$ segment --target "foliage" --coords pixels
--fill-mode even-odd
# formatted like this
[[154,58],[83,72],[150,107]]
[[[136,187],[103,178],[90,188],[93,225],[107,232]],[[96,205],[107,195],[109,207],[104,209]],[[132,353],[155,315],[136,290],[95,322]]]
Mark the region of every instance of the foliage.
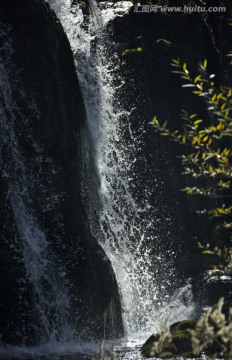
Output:
[[197,356],[201,354],[205,348],[212,358],[222,357],[225,359],[232,359],[232,308],[230,307],[228,308],[228,312],[225,316],[225,312],[223,310],[223,298],[221,298],[216,306],[212,308],[208,309],[202,317],[196,324],[195,329],[189,331],[192,337],[192,341],[193,353]]
[[162,330],[159,334],[159,336],[152,344],[149,350],[149,356],[152,357],[158,356],[163,358],[167,356],[168,358],[168,354],[167,350],[168,346],[171,342],[172,341],[172,337],[169,326],[168,326],[166,322],[163,326]]
[[121,55],[123,56],[135,53],[139,53],[143,51],[144,50],[140,47],[136,48],[130,49],[125,49],[122,53]]
[[[232,227],[232,205],[231,198],[232,176],[232,166],[231,162],[232,152],[229,145],[232,134],[232,88],[224,86],[220,86],[219,91],[215,85],[214,80],[215,74],[207,74],[207,60],[199,64],[199,74],[193,77],[189,73],[186,63],[181,64],[180,59],[173,59],[171,64],[174,74],[178,74],[186,83],[181,86],[191,89],[193,94],[204,99],[207,105],[208,115],[208,119],[202,119],[196,114],[189,114],[183,110],[181,116],[183,123],[183,129],[172,131],[167,127],[166,121],[161,125],[156,116],[152,119],[151,123],[155,130],[162,136],[167,136],[172,140],[178,142],[186,147],[186,151],[181,158],[184,170],[183,174],[189,176],[193,179],[194,185],[183,189],[188,195],[198,195],[206,197],[217,205],[209,209],[204,209],[201,213],[207,214],[210,218],[217,219],[220,229],[231,231]],[[215,253],[222,259],[221,266],[225,271],[232,271],[232,249],[226,244],[222,249],[216,248],[212,251],[207,248],[203,250],[206,253]]]
[[[196,320],[184,321],[171,325],[171,327],[165,325],[161,332],[150,337],[141,349],[142,356],[151,357],[156,356],[160,358],[189,358],[194,356],[199,356],[204,352],[208,359],[217,358],[232,359],[232,308],[230,303],[224,303],[223,298],[219,300],[218,304],[206,311],[200,319]],[[183,330],[178,330],[178,328],[183,328]]]

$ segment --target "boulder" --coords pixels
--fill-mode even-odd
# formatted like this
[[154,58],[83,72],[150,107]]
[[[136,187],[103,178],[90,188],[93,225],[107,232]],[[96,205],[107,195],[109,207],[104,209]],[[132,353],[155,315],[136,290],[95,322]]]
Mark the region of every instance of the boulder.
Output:
[[232,301],[232,275],[219,270],[214,273],[210,275],[207,275],[203,277],[198,281],[198,285],[196,289],[196,298],[201,307],[212,306],[219,301],[219,299],[223,297],[225,301]]
[[152,352],[152,348],[155,342],[159,342],[161,338],[161,333],[153,334],[145,343],[141,349],[141,354],[145,357],[150,357],[157,356],[161,358],[172,358],[176,356],[186,358],[193,356],[192,351],[191,340],[191,336],[188,330],[194,328],[197,320],[186,320],[174,323],[170,327],[170,334],[171,336],[167,342],[162,346],[162,350],[160,354],[155,353],[153,356]]
[[[224,319],[224,330],[228,340],[229,332],[229,325],[231,321],[231,317],[232,301],[226,301],[222,303],[219,302],[211,308],[210,315],[206,316],[202,315],[203,321],[200,326],[200,329],[198,321],[201,319],[185,320],[172,324],[169,329],[163,330],[162,332],[154,334],[145,342],[140,351],[143,356],[149,358],[156,356],[160,358],[186,358],[195,357],[192,346],[192,337],[191,330],[197,330],[197,337],[200,342],[204,344],[202,350],[205,355],[220,358],[228,358],[227,350],[231,348],[231,343],[227,343],[227,340],[224,340],[224,332],[221,333],[222,325],[222,319]],[[212,330],[213,328],[214,337],[212,342],[207,344],[204,342],[207,338],[211,339]]]

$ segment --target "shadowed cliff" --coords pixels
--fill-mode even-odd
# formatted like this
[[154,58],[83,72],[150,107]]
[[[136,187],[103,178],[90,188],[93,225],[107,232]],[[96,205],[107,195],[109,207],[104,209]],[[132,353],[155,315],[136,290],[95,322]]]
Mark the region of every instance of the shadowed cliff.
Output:
[[[171,244],[164,243],[163,248],[165,252],[169,249],[173,250],[177,255],[175,263],[180,279],[191,277],[195,280],[206,270],[212,267],[217,259],[201,255],[201,250],[197,248],[197,241],[213,242],[217,235],[215,228],[206,217],[196,215],[196,211],[207,206],[206,201],[199,197],[188,197],[179,189],[189,186],[189,179],[181,175],[183,170],[180,164],[180,157],[184,149],[176,144],[171,142],[164,137],[159,137],[148,123],[156,115],[160,122],[168,121],[168,126],[172,129],[181,128],[182,124],[180,114],[183,109],[192,114],[196,113],[201,118],[205,118],[210,124],[210,116],[205,103],[192,94],[191,90],[180,87],[185,83],[178,75],[170,73],[172,69],[170,65],[173,58],[180,58],[182,62],[186,62],[194,77],[198,74],[198,63],[208,58],[208,68],[209,74],[216,74],[216,86],[231,84],[231,68],[228,53],[232,50],[231,33],[232,29],[227,22],[231,15],[231,5],[225,0],[219,4],[226,7],[226,12],[183,14],[185,13],[149,13],[135,12],[132,6],[130,13],[122,18],[116,18],[112,23],[112,39],[117,45],[117,51],[121,58],[121,72],[125,74],[126,82],[124,93],[119,95],[124,99],[125,106],[128,110],[136,108],[131,124],[133,131],[141,131],[141,126],[145,128],[143,139],[145,144],[144,151],[135,165],[135,172],[139,170],[141,178],[141,189],[147,185],[155,189],[153,198],[154,206],[159,198],[159,215],[163,220],[161,226],[164,233],[167,232],[165,214],[170,213],[173,221],[171,228],[174,240]],[[158,5],[181,6],[188,2],[176,1],[160,1]],[[151,173],[144,166],[145,159],[150,164],[150,168],[156,171]],[[218,6],[218,2],[206,2],[211,6]],[[197,1],[189,5],[200,5]],[[155,177],[157,182],[152,182]],[[138,188],[137,193],[142,190]]]
[[[11,94],[2,94],[1,107],[6,110],[6,98],[12,108],[9,112],[4,110],[7,127],[2,133],[1,142],[0,215],[0,229],[1,237],[0,266],[2,270],[0,277],[0,314],[1,318],[0,333],[4,342],[15,343],[32,343],[39,342],[43,332],[39,319],[38,300],[28,268],[31,264],[25,266],[25,251],[28,251],[31,233],[26,233],[28,217],[22,216],[22,209],[29,216],[33,226],[40,230],[46,238],[46,252],[52,254],[52,274],[62,289],[63,282],[70,301],[70,309],[67,321],[76,329],[75,336],[80,338],[103,337],[105,330],[108,337],[122,335],[122,327],[120,301],[114,274],[110,264],[103,251],[90,233],[87,216],[83,203],[83,182],[88,182],[85,159],[86,144],[85,131],[85,110],[69,43],[58,20],[45,2],[41,0],[17,0],[7,1],[3,0],[0,4],[0,20],[2,24],[1,49],[2,61],[6,63],[6,72]],[[103,315],[108,316],[107,310],[116,313],[115,329],[109,326],[104,327]],[[50,293],[50,289],[46,289],[46,279],[41,276],[42,291]],[[34,252],[39,260],[38,250],[30,248],[32,264]],[[49,299],[55,301],[54,312],[59,299]],[[24,207],[15,200],[18,196]],[[57,341],[62,340],[58,332]],[[22,220],[27,224],[22,227]],[[10,134],[14,135],[15,142]],[[112,301],[115,305],[112,310]]]

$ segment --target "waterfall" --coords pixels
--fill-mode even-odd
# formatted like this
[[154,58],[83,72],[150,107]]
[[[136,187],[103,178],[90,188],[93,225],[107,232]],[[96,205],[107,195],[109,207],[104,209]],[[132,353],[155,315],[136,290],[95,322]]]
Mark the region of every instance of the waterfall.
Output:
[[[52,253],[49,238],[40,225],[33,207],[33,196],[35,192],[45,195],[48,190],[44,187],[40,177],[42,172],[42,167],[45,163],[50,170],[46,172],[48,178],[57,171],[41,145],[37,143],[33,137],[30,124],[32,119],[39,119],[39,113],[35,103],[25,94],[20,79],[20,73],[14,66],[12,58],[14,52],[10,39],[10,28],[1,24],[0,33],[2,41],[0,65],[0,115],[1,141],[0,145],[1,151],[0,163],[1,167],[1,176],[9,182],[8,201],[13,214],[15,225],[15,237],[10,240],[9,246],[18,262],[25,268],[25,278],[23,275],[16,280],[21,284],[18,296],[25,303],[25,283],[29,282],[28,286],[32,288],[35,309],[31,309],[32,314],[31,323],[32,331],[40,335],[43,341],[53,342],[58,340],[67,341],[72,335],[72,330],[69,324],[69,296],[66,288],[64,270],[58,264]],[[45,214],[53,210],[56,202],[60,201],[61,194],[55,194],[51,192],[47,198],[41,211]],[[28,143],[30,151],[30,158],[26,157],[22,147],[22,143]],[[25,325],[22,321],[21,327],[22,331]]]
[[[48,0],[62,23],[72,48],[78,77],[86,109],[88,134],[85,164],[80,163],[89,177],[83,185],[83,196],[93,238],[97,240],[111,262],[119,288],[122,303],[124,327],[128,338],[143,338],[158,328],[161,322],[167,318],[171,306],[175,313],[171,320],[180,320],[189,316],[192,311],[191,291],[189,285],[171,295],[170,289],[175,289],[175,270],[171,258],[175,256],[174,252],[168,254],[163,251],[163,243],[172,241],[173,237],[168,226],[173,221],[167,209],[165,220],[159,213],[159,207],[150,202],[151,197],[159,196],[155,182],[143,187],[143,177],[135,170],[138,159],[144,153],[145,145],[143,137],[146,131],[146,124],[133,128],[132,123],[136,121],[136,106],[126,109],[123,97],[127,87],[125,75],[121,71],[123,63],[116,43],[112,41],[110,24],[115,18],[124,16],[131,6],[131,2],[107,3],[97,3],[93,0],[88,1],[89,7],[83,11],[82,7],[73,0]],[[29,357],[34,350],[37,357],[55,353],[61,356],[81,351],[89,353],[93,345],[78,345],[78,312],[76,308],[78,293],[75,280],[68,273],[65,263],[69,254],[65,249],[66,231],[62,212],[65,194],[50,185],[54,182],[59,183],[61,171],[55,160],[49,157],[47,147],[35,136],[33,125],[41,120],[39,110],[21,82],[20,71],[14,64],[14,50],[11,43],[11,29],[0,23],[1,46],[0,51],[0,126],[1,130],[0,151],[1,178],[6,180],[8,190],[7,199],[13,229],[7,239],[14,262],[22,271],[16,279],[19,291],[15,303],[21,311],[18,318],[22,315],[22,333],[15,334],[16,342],[27,346],[0,348],[0,354],[7,358],[8,350],[17,357]],[[115,322],[114,301],[112,300],[102,319],[106,330],[109,320],[113,328]],[[36,336],[39,345],[32,350],[27,345],[35,341]],[[160,225],[161,221],[168,225],[164,234]],[[74,246],[71,250],[74,259],[79,250]],[[30,331],[34,332],[29,340],[23,336]],[[47,216],[51,221],[50,228],[46,229]],[[14,325],[14,319],[9,319],[11,330]],[[27,304],[25,294],[27,290],[30,297]],[[143,166],[149,168],[149,164],[145,158]],[[30,315],[25,314],[31,304]]]
[[[135,190],[136,186],[141,187],[142,180],[138,174],[134,173],[134,165],[144,149],[142,136],[145,131],[145,126],[135,133],[130,125],[134,120],[134,109],[126,111],[120,98],[120,89],[126,86],[124,77],[120,70],[120,62],[116,47],[110,37],[110,22],[117,16],[123,16],[131,6],[131,2],[107,3],[98,4],[93,0],[89,0],[89,14],[84,15],[80,6],[72,4],[71,0],[50,0],[49,2],[59,18],[69,39],[73,51],[87,114],[87,125],[89,133],[89,150],[94,161],[94,170],[90,178],[89,201],[88,211],[93,234],[104,249],[112,264],[119,286],[122,299],[124,326],[128,336],[133,334],[154,331],[167,316],[171,303],[173,308],[178,308],[177,318],[188,316],[191,311],[191,292],[188,285],[182,292],[175,293],[170,299],[169,288],[175,283],[175,273],[171,260],[167,261],[165,254],[160,250],[162,241],[173,241],[168,228],[165,235],[161,233],[157,211],[149,202],[149,198],[154,195],[154,189],[145,188],[137,197]],[[172,222],[167,210],[167,217],[166,222]],[[182,306],[184,295],[186,304]],[[144,159],[144,167],[148,165]]]

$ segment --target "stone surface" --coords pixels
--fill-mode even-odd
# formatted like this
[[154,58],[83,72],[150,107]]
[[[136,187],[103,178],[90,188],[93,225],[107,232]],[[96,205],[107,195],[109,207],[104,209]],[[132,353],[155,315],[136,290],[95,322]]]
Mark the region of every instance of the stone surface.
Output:
[[[12,68],[9,73],[12,86],[12,101],[17,105],[15,109],[15,121],[12,128],[16,136],[21,158],[26,165],[26,174],[25,191],[29,194],[30,200],[25,197],[26,205],[44,233],[54,256],[57,267],[64,270],[66,283],[71,301],[71,310],[70,321],[75,327],[77,337],[88,338],[97,338],[121,336],[123,332],[122,326],[120,300],[115,278],[111,265],[104,252],[90,233],[86,210],[83,205],[82,184],[88,179],[84,172],[85,116],[85,110],[72,55],[68,40],[58,20],[45,1],[39,0],[2,0],[0,4],[0,18],[3,25],[8,32],[8,37],[14,51],[11,56]],[[0,264],[6,275],[0,278],[0,311],[2,318],[0,329],[3,341],[11,343],[34,343],[39,341],[40,333],[35,311],[33,283],[28,280],[22,256],[23,247],[18,227],[15,220],[8,194],[9,189],[12,185],[20,187],[17,178],[22,178],[23,169],[16,171],[13,157],[12,146],[1,138],[1,151],[3,162],[3,168],[11,172],[11,179],[0,177],[0,227],[1,241]],[[115,311],[114,317],[116,321],[113,328],[104,324],[105,314]],[[1,54],[8,63],[7,55],[3,50]],[[0,40],[3,47],[4,36]]]
[[[138,156],[134,166],[135,172],[139,172],[141,181],[136,194],[141,193],[146,186],[150,187],[152,194],[149,199],[158,210],[157,217],[162,219],[159,225],[161,234],[167,233],[167,228],[172,234],[172,240],[164,239],[163,246],[165,254],[174,251],[177,256],[172,261],[178,272],[178,279],[193,277],[195,280],[198,274],[211,268],[215,263],[213,257],[202,255],[201,250],[197,248],[197,241],[218,245],[218,234],[212,221],[201,215],[196,214],[197,210],[207,207],[212,207],[212,202],[197,196],[188,196],[179,190],[192,184],[191,179],[181,175],[183,169],[178,158],[184,150],[181,146],[157,135],[148,122],[156,115],[161,123],[167,120],[171,129],[181,128],[180,114],[183,109],[191,114],[196,113],[200,118],[209,119],[207,107],[202,100],[192,94],[190,89],[182,88],[183,80],[177,75],[171,73],[171,59],[180,58],[182,62],[186,62],[193,76],[198,74],[198,63],[208,58],[208,72],[216,74],[217,84],[226,84],[231,83],[231,67],[227,55],[231,48],[232,28],[228,26],[227,20],[231,13],[231,5],[227,0],[221,3],[226,6],[227,12],[203,15],[199,13],[188,14],[174,13],[135,13],[133,7],[129,14],[121,18],[116,18],[112,24],[113,32],[112,40],[117,44],[117,51],[122,59],[121,71],[125,74],[126,89],[122,97],[129,111],[136,106],[136,111],[131,122],[132,131],[139,133],[145,128],[145,133],[140,137],[145,144],[143,153]],[[132,52],[122,57],[123,50],[141,48],[140,52]],[[176,6],[176,1],[166,1],[171,6]],[[168,213],[170,214],[171,226],[166,219]],[[183,1],[179,0],[179,6],[183,5]],[[146,162],[150,165],[145,166]]]
[[[191,336],[188,332],[188,329],[193,329],[195,326],[197,320],[186,320],[174,323],[170,327],[170,332],[172,337],[171,341],[166,344],[160,354],[154,354],[160,358],[167,358],[180,357],[187,358],[192,356]],[[152,335],[145,343],[141,349],[141,353],[143,356],[148,358],[151,357],[151,352],[152,346],[154,342],[158,342],[160,338],[160,334],[158,333]]]
[[[194,330],[196,326],[198,319],[194,319],[190,320],[185,320],[175,323],[170,326],[170,331],[171,337],[170,341],[164,342],[163,346],[155,347],[162,350],[154,355],[160,358],[190,358],[195,357],[193,353],[191,335],[189,330]],[[204,347],[202,353],[203,353],[210,357],[216,354],[220,354],[225,344],[225,339],[222,344],[222,339],[218,334],[221,330],[222,326],[219,320],[218,312],[216,316],[209,317],[209,321],[204,318],[204,322],[208,323],[208,325],[202,327],[205,331],[210,333],[211,329],[206,328],[210,326],[213,330],[214,334],[217,334],[216,340],[214,339],[211,344]],[[140,351],[143,356],[148,358],[155,357],[152,353],[153,344],[161,339],[162,339],[161,333],[157,333],[152,335],[151,335],[149,339],[145,342]],[[227,330],[225,327],[224,330],[229,335],[228,326],[231,320],[231,309],[232,301],[225,301],[222,306],[220,317],[221,318],[225,317]],[[214,305],[211,310],[211,314],[215,310],[219,311],[217,305]],[[204,331],[199,337],[201,340],[201,335],[204,340]],[[227,343],[227,347],[229,350],[229,346]],[[224,354],[225,356],[225,350],[223,350]],[[199,336],[199,329],[198,334]]]
[[219,299],[223,297],[225,301],[232,301],[232,278],[230,274],[225,274],[221,271],[217,271],[214,275],[209,275],[204,277],[199,281],[198,286],[196,290],[196,295],[198,302],[203,307],[208,306],[212,306],[219,301]]

